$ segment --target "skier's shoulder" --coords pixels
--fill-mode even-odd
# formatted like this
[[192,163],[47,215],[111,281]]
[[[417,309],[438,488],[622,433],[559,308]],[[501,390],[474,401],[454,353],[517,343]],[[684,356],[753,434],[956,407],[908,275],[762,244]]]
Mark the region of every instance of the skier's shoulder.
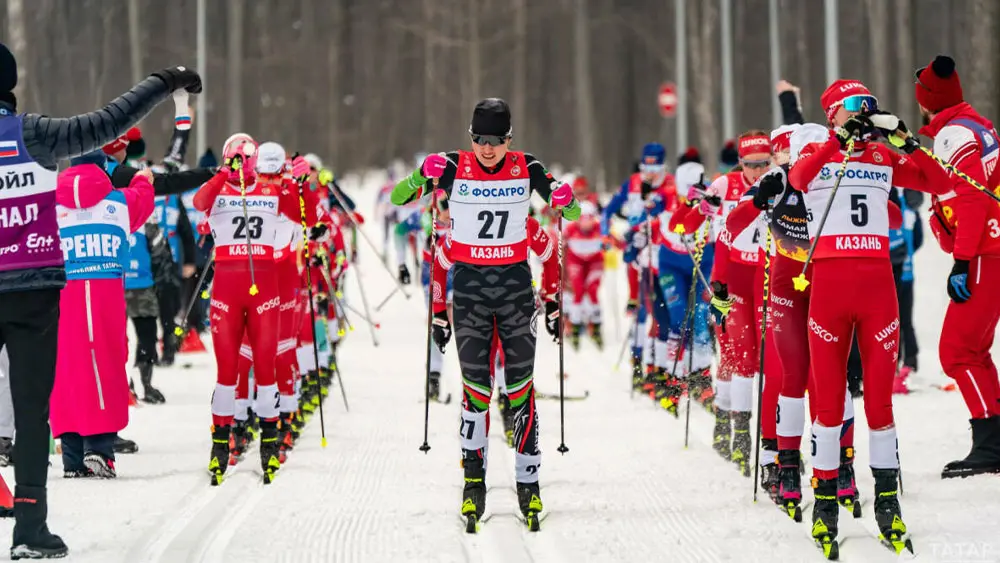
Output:
[[938,133],[934,138],[934,144],[933,149],[936,154],[947,161],[964,149],[966,149],[970,146],[974,146],[978,147],[978,141],[975,132],[968,126],[960,122],[953,121],[940,129]]

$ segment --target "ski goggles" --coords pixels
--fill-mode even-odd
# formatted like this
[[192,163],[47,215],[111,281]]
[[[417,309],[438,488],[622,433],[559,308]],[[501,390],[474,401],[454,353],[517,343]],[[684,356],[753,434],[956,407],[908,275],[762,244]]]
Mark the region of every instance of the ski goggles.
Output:
[[877,98],[871,95],[859,94],[846,97],[842,100],[841,104],[846,111],[854,113],[872,113],[878,110],[878,103]]
[[642,174],[660,174],[666,171],[666,164],[651,164],[639,163],[639,172]]
[[509,133],[505,135],[482,135],[474,133],[470,129],[470,135],[473,143],[482,146],[487,145],[495,147],[505,144],[511,137]]
[[740,163],[744,168],[751,169],[758,169],[769,168],[772,164],[770,159],[756,160],[749,160],[741,159]]

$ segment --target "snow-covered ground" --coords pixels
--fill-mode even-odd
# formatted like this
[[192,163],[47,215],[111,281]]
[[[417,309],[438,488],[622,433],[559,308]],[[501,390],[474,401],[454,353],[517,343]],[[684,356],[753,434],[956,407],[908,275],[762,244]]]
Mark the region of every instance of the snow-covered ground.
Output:
[[[548,515],[539,534],[526,533],[516,519],[512,456],[495,423],[490,448],[488,511],[496,513],[477,536],[466,536],[458,516],[462,478],[459,462],[459,376],[454,351],[449,349],[446,388],[455,397],[451,405],[430,405],[430,453],[422,454],[425,313],[416,287],[409,301],[398,295],[378,314],[380,346],[375,349],[361,319],[341,350],[341,366],[352,411],[347,413],[335,388],[325,405],[328,447],[320,448],[319,418],[315,417],[273,485],[262,487],[255,452],[218,488],[208,486],[209,400],[215,380],[211,355],[181,357],[194,368],[158,369],[155,378],[169,403],[135,409],[125,435],[139,442],[139,454],[119,456],[117,481],[62,480],[60,458],[53,456],[50,477],[50,527],[69,543],[72,561],[193,563],[200,561],[514,562],[757,561],[821,561],[805,523],[795,524],[765,500],[751,503],[752,482],[711,451],[711,415],[697,407],[691,414],[690,447],[683,448],[684,425],[641,398],[630,399],[628,370],[612,371],[625,323],[606,322],[607,351],[600,353],[586,343],[579,354],[566,351],[567,393],[591,393],[588,400],[565,403],[567,455],[559,455],[559,409],[557,401],[538,401],[543,455],[542,494]],[[943,282],[951,261],[929,242],[916,259],[917,311],[923,371],[914,380],[923,390],[895,399],[905,490],[901,503],[921,561],[1000,562],[1000,477],[942,481],[938,475],[944,464],[968,451],[967,412],[959,394],[933,390],[930,383],[947,383],[937,362],[937,335],[946,303]],[[842,511],[842,561],[876,562],[896,559]],[[371,304],[377,303],[394,288],[369,248],[362,248],[360,276]],[[557,347],[540,337],[536,366],[538,390],[557,394]],[[870,500],[873,483],[868,469],[864,410],[858,404],[858,474],[863,497]],[[618,273],[618,284],[606,277],[604,308],[624,305],[624,276]],[[367,209],[374,197],[373,182],[358,190],[356,181],[349,191]],[[348,298],[360,305],[356,278],[348,282]],[[0,537],[9,537],[11,521],[0,523]],[[366,230],[380,243],[379,229],[369,223]],[[2,474],[13,485],[9,467]],[[864,522],[873,521],[866,505]]]

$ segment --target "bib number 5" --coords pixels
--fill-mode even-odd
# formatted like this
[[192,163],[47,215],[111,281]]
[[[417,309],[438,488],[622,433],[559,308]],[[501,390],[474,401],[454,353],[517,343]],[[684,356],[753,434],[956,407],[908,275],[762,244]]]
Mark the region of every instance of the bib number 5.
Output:
[[[481,222],[482,226],[478,235],[479,239],[501,239],[504,237],[509,215],[509,211],[498,211],[494,212],[487,210],[481,210],[476,218]],[[492,228],[496,219],[500,220],[495,235]]]

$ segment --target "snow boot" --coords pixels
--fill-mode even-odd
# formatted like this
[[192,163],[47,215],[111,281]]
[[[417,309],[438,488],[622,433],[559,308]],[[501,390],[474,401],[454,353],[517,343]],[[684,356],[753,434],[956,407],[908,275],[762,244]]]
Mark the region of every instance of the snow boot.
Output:
[[851,512],[854,518],[861,518],[861,507],[858,501],[859,493],[856,483],[853,465],[854,459],[854,451],[853,447],[842,447],[838,479],[838,491],[837,495],[839,504]]
[[212,445],[208,470],[212,474],[211,483],[214,486],[218,486],[223,481],[226,470],[229,463],[231,426],[213,426],[212,431]]
[[779,472],[778,477],[779,485],[777,502],[788,515],[797,522],[802,522],[802,512],[800,506],[802,501],[800,468],[801,456],[799,450],[779,450],[778,457]]
[[64,558],[68,553],[68,548],[60,537],[51,533],[47,527],[47,496],[45,487],[33,487],[17,485],[14,492],[14,511],[15,523],[13,533],[13,542],[10,552],[11,560],[30,559],[45,559]]
[[162,353],[159,361],[160,365],[167,367],[172,366],[175,361],[175,356],[178,347],[176,337],[172,329],[169,331],[165,331],[162,341]]
[[483,459],[463,459],[464,477],[463,500],[461,510],[462,516],[466,518],[467,528],[466,533],[475,533],[478,529],[478,523],[482,518],[485,508],[486,495],[485,476],[485,469]]
[[0,437],[0,467],[6,467],[11,465],[13,457],[13,445],[12,438]]
[[543,510],[543,505],[540,499],[540,489],[538,483],[522,483],[518,482],[516,486],[519,507],[524,518],[524,522],[530,531],[539,531],[540,527],[540,520],[538,516]]
[[750,424],[751,412],[732,412],[733,426],[733,436],[731,460],[738,468],[741,474],[745,477],[750,477],[751,473],[752,456],[751,451],[752,442],[750,434]]
[[140,377],[144,392],[143,402],[150,404],[160,404],[165,403],[165,399],[162,393],[152,386],[153,364],[149,362],[139,364]]
[[83,461],[88,470],[96,477],[103,479],[114,479],[117,477],[114,460],[106,457],[99,453],[95,452],[86,453]]
[[713,432],[713,448],[722,458],[727,460],[731,459],[731,450],[730,445],[732,440],[731,423],[731,415],[730,411],[716,407],[715,412],[715,424]]
[[830,560],[836,560],[839,556],[839,546],[837,541],[839,510],[837,498],[838,483],[836,479],[820,479],[814,478],[812,484],[814,491],[814,503],[812,515],[812,527],[811,534],[816,543],[823,551],[825,557]]
[[880,541],[899,556],[903,549],[908,549],[912,554],[913,550],[911,541],[908,537],[906,527],[902,520],[897,488],[898,480],[898,469],[873,469],[872,471],[875,482],[875,500],[874,507],[875,517],[880,533]]
[[277,472],[281,468],[280,457],[280,445],[278,439],[278,433],[277,420],[260,420],[260,450],[261,466],[264,473],[264,484],[268,484],[272,482]]
[[118,435],[116,435],[113,447],[114,453],[119,454],[133,454],[138,452],[137,444],[134,441],[122,438]]
[[970,419],[972,430],[972,447],[970,453],[963,459],[950,462],[944,468],[941,475],[943,479],[969,476],[988,473],[1000,473],[1000,416],[993,416],[983,419]]

